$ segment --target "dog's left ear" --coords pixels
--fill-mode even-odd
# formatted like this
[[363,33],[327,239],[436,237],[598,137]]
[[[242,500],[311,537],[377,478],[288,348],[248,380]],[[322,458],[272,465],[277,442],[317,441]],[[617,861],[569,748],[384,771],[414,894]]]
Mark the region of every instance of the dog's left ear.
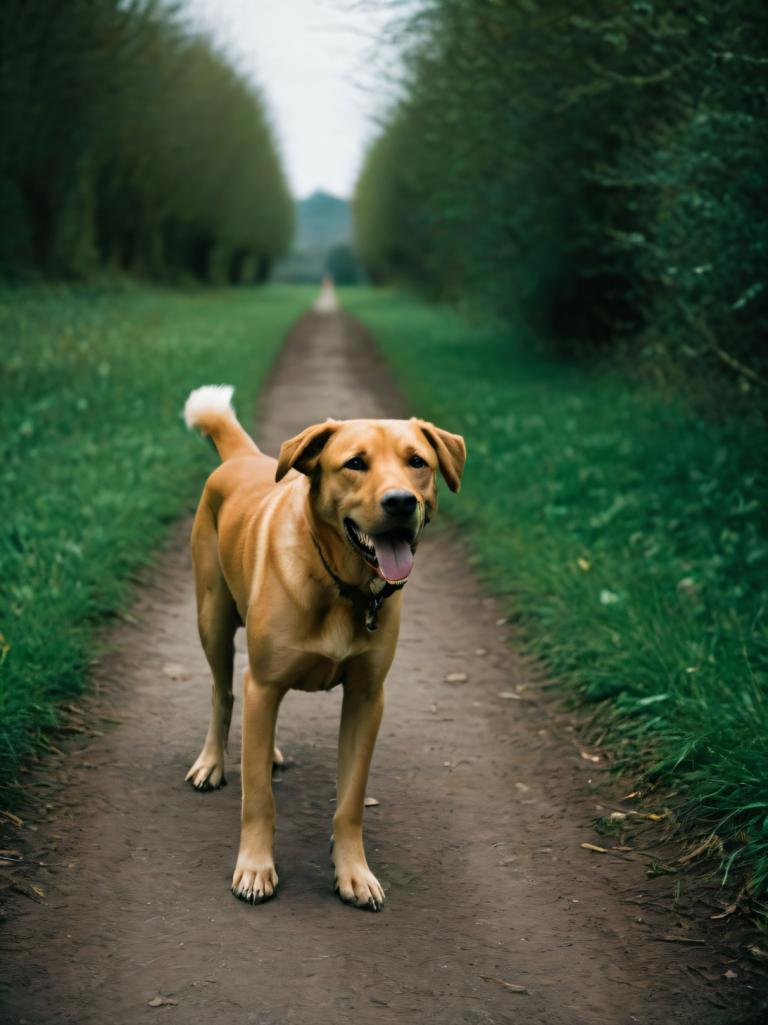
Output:
[[317,463],[320,453],[328,440],[340,425],[338,421],[329,420],[325,423],[310,426],[296,436],[286,441],[281,445],[275,479],[278,483],[292,467],[305,474],[311,474]]
[[459,490],[466,458],[466,447],[463,437],[441,429],[431,423],[412,417],[412,421],[420,428],[426,439],[436,452],[441,473],[451,491],[455,492]]

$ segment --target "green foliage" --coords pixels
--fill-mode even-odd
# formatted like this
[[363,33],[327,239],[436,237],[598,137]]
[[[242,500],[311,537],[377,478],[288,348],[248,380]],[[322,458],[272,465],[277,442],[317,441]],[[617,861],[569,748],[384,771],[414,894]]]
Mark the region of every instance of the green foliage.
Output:
[[729,870],[750,870],[755,895],[768,895],[768,637],[766,614],[768,464],[763,420],[728,418],[717,424],[617,375],[554,363],[532,355],[526,332],[486,320],[475,323],[400,295],[353,288],[342,299],[372,329],[414,411],[466,436],[470,456],[460,498],[448,506],[470,539],[481,570],[518,618],[527,646],[586,701],[596,703],[595,728],[626,768],[674,786],[684,802],[680,814],[723,838]]
[[326,267],[327,271],[338,285],[347,285],[359,283],[361,275],[361,268],[353,249],[349,244],[339,243],[330,249],[326,258]]
[[[295,203],[295,234],[290,254],[276,266],[273,280],[289,283],[319,283],[324,275],[329,272],[329,255],[338,248],[343,247],[334,259],[341,255],[344,260],[343,250],[350,247],[352,232],[352,217],[350,204],[347,200],[319,190]],[[345,278],[352,272],[359,275],[359,268],[352,269],[351,265],[342,263],[341,270]]]
[[0,783],[11,780],[18,759],[38,741],[42,729],[56,722],[56,703],[80,691],[93,649],[95,624],[126,601],[128,572],[153,558],[155,545],[182,510],[191,510],[213,457],[207,447],[185,429],[179,414],[189,390],[204,383],[234,383],[239,411],[247,423],[255,394],[288,327],[311,297],[297,288],[181,294],[145,289],[27,287],[0,291],[0,356],[4,375],[0,416],[0,578]]
[[181,272],[208,281],[263,281],[273,260],[285,252],[291,236],[293,211],[261,95],[227,64],[207,40],[185,29],[169,4],[155,0],[6,0],[0,9],[0,120],[5,144],[0,151],[0,269],[82,277],[102,266],[156,277]]
[[712,0],[694,5],[603,0],[582,7],[559,0],[425,0],[407,24],[402,39],[406,72],[401,97],[369,152],[356,190],[355,211],[359,244],[373,281],[406,281],[432,297],[473,300],[517,322],[523,310],[563,349],[618,345],[648,374],[672,373],[680,379],[727,377],[747,391],[768,378],[768,119],[768,6],[745,0]]

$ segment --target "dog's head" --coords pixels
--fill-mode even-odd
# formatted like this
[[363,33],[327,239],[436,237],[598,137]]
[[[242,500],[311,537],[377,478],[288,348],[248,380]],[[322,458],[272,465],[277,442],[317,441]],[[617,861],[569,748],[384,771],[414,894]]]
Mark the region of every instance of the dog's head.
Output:
[[436,477],[438,468],[451,490],[458,492],[466,456],[464,439],[413,417],[409,420],[370,420],[330,421],[309,427],[281,446],[275,480],[280,481],[292,468],[310,477],[313,512],[384,579],[392,584],[406,580],[412,569],[414,554],[424,527],[437,509]]

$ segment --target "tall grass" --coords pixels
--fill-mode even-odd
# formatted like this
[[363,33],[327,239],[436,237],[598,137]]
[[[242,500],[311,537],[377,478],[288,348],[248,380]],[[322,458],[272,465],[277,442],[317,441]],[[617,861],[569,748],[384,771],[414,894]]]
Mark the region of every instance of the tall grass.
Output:
[[465,528],[484,574],[520,619],[526,643],[577,696],[595,705],[596,730],[626,769],[676,788],[682,820],[721,837],[726,869],[747,874],[756,897],[768,894],[768,632],[766,628],[766,576],[768,569],[766,430],[762,420],[726,419],[716,423],[612,373],[566,367],[535,356],[532,340],[505,325],[475,321],[399,294],[360,289],[345,294],[345,305],[369,324],[415,412],[467,436],[469,456],[463,494],[451,512]]
[[179,414],[188,391],[199,384],[225,381],[235,384],[237,406],[247,422],[259,385],[289,325],[309,298],[300,288],[182,294],[144,288],[29,288],[0,290],[0,355],[3,383],[0,398],[0,668],[0,785],[9,783],[20,758],[39,742],[46,727],[56,723],[56,704],[83,688],[95,626],[126,599],[128,572],[154,558],[154,548],[174,518],[192,508],[211,456],[184,428]]

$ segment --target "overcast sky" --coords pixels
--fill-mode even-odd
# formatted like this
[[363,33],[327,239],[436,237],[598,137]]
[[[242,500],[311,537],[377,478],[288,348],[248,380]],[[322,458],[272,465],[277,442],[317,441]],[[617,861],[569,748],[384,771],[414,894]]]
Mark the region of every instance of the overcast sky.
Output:
[[383,109],[381,90],[377,91],[377,62],[382,56],[380,42],[387,15],[349,0],[186,0],[186,8],[193,23],[208,30],[241,69],[264,87],[291,187],[297,197],[304,197],[318,188],[343,196],[350,196],[366,145],[376,131],[372,116]]

